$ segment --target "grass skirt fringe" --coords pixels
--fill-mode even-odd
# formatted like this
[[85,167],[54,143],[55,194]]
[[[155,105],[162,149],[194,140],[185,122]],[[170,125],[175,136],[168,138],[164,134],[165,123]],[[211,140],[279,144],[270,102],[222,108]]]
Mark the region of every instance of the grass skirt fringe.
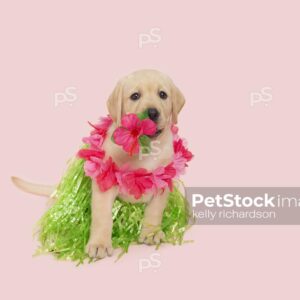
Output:
[[[56,191],[54,197],[58,200],[49,208],[38,222],[38,239],[40,243],[37,254],[50,252],[58,259],[75,261],[80,264],[89,258],[85,252],[85,247],[89,237],[89,231],[91,220],[91,179],[85,175],[83,167],[84,161],[76,158],[71,162]],[[113,206],[113,220],[112,243],[114,248],[122,248],[123,252],[127,252],[130,245],[137,243],[141,228],[141,222],[143,218],[145,204],[138,203],[134,204],[127,203],[117,198]],[[181,244],[189,222],[189,209],[185,198],[176,187],[169,195],[168,204],[164,212],[161,228],[164,232],[166,237],[164,242],[175,244]]]

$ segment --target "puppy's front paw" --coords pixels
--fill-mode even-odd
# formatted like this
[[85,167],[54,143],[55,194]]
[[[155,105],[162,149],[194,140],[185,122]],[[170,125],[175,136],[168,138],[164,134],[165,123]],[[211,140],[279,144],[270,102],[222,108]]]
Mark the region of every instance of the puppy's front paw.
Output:
[[113,254],[113,250],[112,246],[110,242],[97,242],[89,241],[86,247],[86,253],[92,258],[97,258],[101,259],[107,257],[105,256],[110,256]]
[[165,235],[163,231],[161,230],[157,230],[145,227],[144,227],[141,232],[139,239],[140,244],[141,243],[144,243],[148,245],[152,245],[155,244],[157,245],[161,243],[165,239]]

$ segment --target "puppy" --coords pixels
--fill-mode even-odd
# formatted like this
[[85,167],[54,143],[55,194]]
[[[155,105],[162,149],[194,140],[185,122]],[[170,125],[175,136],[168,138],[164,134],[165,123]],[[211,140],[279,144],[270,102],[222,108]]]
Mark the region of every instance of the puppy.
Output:
[[[185,102],[184,96],[168,76],[158,71],[152,70],[139,70],[121,79],[117,84],[107,102],[108,110],[113,122],[108,131],[108,135],[103,144],[103,149],[106,155],[105,159],[111,157],[119,167],[127,163],[133,168],[144,168],[151,171],[158,167],[167,165],[171,162],[174,154],[173,147],[173,138],[171,130],[172,124],[177,124],[177,117]],[[156,194],[151,193],[147,193],[137,200],[133,196],[129,195],[120,194],[118,187],[114,186],[108,190],[104,192],[100,190],[97,183],[93,180],[92,185],[92,218],[89,241],[86,246],[86,251],[90,257],[97,258],[102,258],[112,255],[113,250],[111,241],[112,229],[112,209],[114,201],[118,196],[125,201],[134,203],[139,202],[147,203],[145,210],[139,242],[149,244],[159,244],[164,238],[164,234],[160,229],[163,213],[166,206],[169,192],[168,188]],[[119,146],[112,142],[111,137],[114,131],[120,124],[122,116],[129,113],[140,114],[138,113],[147,113],[150,119],[156,123],[157,127],[157,131],[150,139],[155,142],[157,150],[155,155],[140,156],[136,155],[131,156],[127,153]],[[50,195],[55,188],[27,183],[19,178],[13,177],[13,182],[20,188],[25,191],[41,195]]]

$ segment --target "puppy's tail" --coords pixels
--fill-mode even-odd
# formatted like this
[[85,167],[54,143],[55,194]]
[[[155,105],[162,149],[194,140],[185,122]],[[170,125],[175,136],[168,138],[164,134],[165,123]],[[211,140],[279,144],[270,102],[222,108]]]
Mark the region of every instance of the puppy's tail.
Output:
[[17,177],[12,176],[11,179],[12,181],[17,187],[25,192],[37,195],[42,196],[50,197],[54,192],[56,188],[55,186],[51,186],[36,184],[25,181]]

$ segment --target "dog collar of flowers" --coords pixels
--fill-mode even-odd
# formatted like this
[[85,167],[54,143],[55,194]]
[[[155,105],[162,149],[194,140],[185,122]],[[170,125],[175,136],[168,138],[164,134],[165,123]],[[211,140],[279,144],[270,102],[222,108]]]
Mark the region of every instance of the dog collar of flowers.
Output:
[[[111,157],[105,158],[105,152],[103,149],[103,143],[107,136],[107,132],[113,122],[111,116],[104,117],[106,118],[101,118],[99,123],[93,125],[89,123],[93,128],[89,137],[83,138],[83,142],[89,147],[78,152],[79,157],[85,160],[84,166],[85,174],[96,181],[101,191],[105,191],[114,186],[118,186],[120,193],[133,195],[136,199],[140,199],[144,193],[151,192],[155,192],[169,188],[172,192],[173,184],[173,180],[184,174],[187,163],[192,159],[193,155],[186,147],[186,142],[178,136],[178,129],[174,124],[171,128],[173,136],[173,143],[174,153],[172,162],[165,166],[161,166],[151,171],[144,168],[133,169],[127,164],[118,167]],[[148,138],[156,133],[156,127],[155,123],[143,115],[127,114],[122,117],[121,124],[113,133],[112,140],[130,155],[135,155],[144,149],[149,150],[150,138]]]

